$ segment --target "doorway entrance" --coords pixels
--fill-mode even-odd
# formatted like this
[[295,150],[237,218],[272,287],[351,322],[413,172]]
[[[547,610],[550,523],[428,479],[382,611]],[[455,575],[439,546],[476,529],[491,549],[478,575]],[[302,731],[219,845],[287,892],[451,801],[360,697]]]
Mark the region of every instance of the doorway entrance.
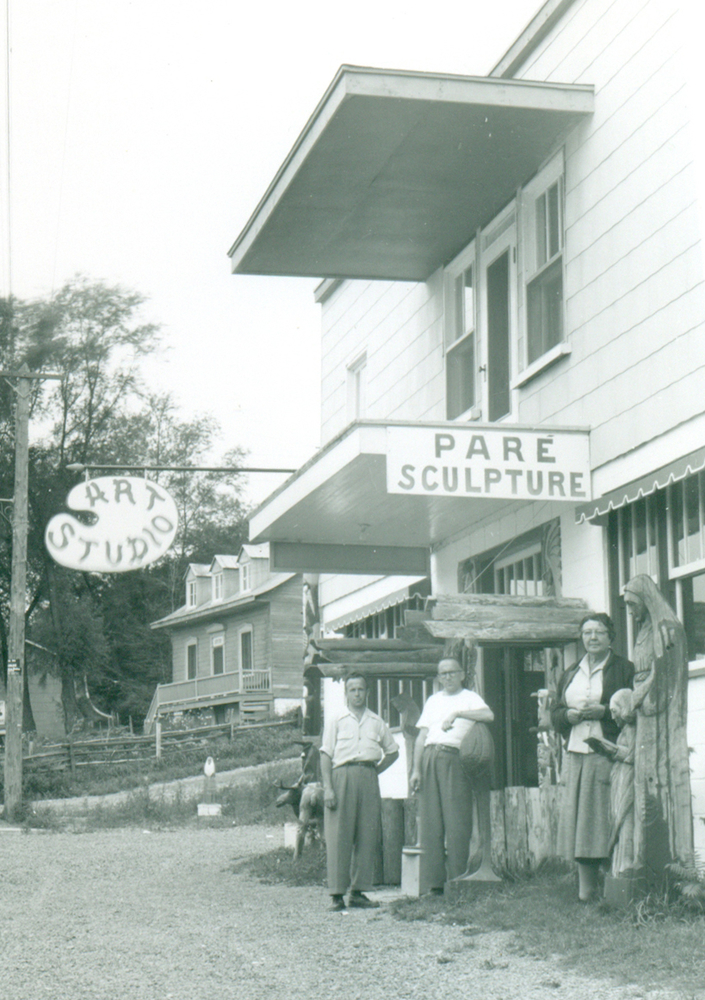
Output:
[[495,720],[490,726],[495,744],[495,762],[494,787],[537,787],[539,782],[537,726],[538,690],[548,687],[547,665],[555,661],[555,650],[544,647],[528,646],[493,645],[483,647],[483,672],[484,698],[494,712]]

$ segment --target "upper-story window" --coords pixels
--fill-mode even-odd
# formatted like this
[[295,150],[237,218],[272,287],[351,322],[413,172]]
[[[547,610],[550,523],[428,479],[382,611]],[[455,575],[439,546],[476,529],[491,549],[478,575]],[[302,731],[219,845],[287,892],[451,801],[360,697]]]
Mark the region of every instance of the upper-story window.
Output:
[[347,366],[347,415],[349,423],[365,416],[366,410],[366,387],[367,365],[367,355],[365,351]]
[[454,279],[455,314],[453,327],[454,341],[446,348],[446,402],[448,419],[454,419],[475,406],[475,293],[474,268],[472,264]]
[[456,419],[471,410],[476,405],[476,284],[474,256],[476,250],[472,243],[460,256],[448,270],[446,289],[445,330],[446,419]]
[[197,584],[195,580],[190,580],[187,584],[187,607],[195,607],[197,603]]
[[526,364],[530,366],[564,339],[563,305],[563,261],[564,231],[563,208],[563,159],[561,154],[553,160],[526,188],[523,194],[525,234],[526,338]]
[[221,571],[213,574],[212,581],[212,598],[215,602],[223,599],[224,591],[224,583],[223,572]]
[[240,588],[241,592],[248,592],[251,588],[251,566],[248,562],[240,566]]

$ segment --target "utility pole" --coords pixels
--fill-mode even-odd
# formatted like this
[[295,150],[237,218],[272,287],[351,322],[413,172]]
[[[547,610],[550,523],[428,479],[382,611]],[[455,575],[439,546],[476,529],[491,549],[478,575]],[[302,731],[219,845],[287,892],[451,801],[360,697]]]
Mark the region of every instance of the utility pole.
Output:
[[9,623],[4,780],[4,820],[12,822],[16,817],[22,801],[22,724],[25,657],[25,625],[28,513],[28,432],[31,388],[32,380],[62,377],[47,373],[31,373],[26,363],[16,372],[0,371],[0,375],[17,381],[13,388],[16,394],[15,419],[15,476],[12,530],[12,550],[10,616]]
[[23,705],[25,616],[28,513],[28,430],[31,380],[24,375],[30,371],[25,363],[19,373],[16,386],[15,433],[15,474],[12,528],[12,552],[10,609],[8,651],[4,780],[4,819],[10,822],[14,821],[22,799],[22,721]]

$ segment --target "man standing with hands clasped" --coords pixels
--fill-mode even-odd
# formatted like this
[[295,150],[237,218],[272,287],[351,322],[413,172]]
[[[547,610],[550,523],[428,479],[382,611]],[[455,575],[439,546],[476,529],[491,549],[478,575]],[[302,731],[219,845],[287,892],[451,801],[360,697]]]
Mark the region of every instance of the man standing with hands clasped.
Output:
[[459,751],[462,740],[476,722],[491,723],[495,716],[478,694],[464,687],[464,674],[460,663],[454,658],[443,658],[438,665],[438,675],[442,689],[427,700],[417,724],[419,731],[414,750],[414,763],[410,782],[412,791],[419,794],[418,822],[420,847],[424,850],[424,865],[431,892],[442,893],[446,879],[457,878],[466,872],[472,828],[473,802],[472,788],[461,767]]
[[348,905],[354,908],[376,908],[380,904],[369,899],[363,892],[372,888],[377,854],[381,838],[381,805],[378,776],[398,758],[398,747],[386,723],[366,707],[368,690],[366,678],[360,674],[350,674],[345,681],[346,709],[326,722],[321,747],[321,770],[324,789],[325,827],[329,890],[332,900],[331,911],[345,910],[344,893],[351,887]]

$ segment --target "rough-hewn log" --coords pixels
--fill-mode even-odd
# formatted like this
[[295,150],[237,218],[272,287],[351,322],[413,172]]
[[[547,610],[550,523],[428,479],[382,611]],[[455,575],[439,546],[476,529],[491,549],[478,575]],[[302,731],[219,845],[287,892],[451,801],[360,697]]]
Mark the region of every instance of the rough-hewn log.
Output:
[[344,638],[338,639],[319,639],[314,646],[320,651],[325,653],[329,650],[364,651],[404,651],[413,650],[431,644],[428,638],[425,643],[403,641],[399,639]]
[[374,651],[336,650],[328,649],[322,654],[321,658],[324,662],[356,664],[362,666],[367,664],[386,663],[416,663],[421,665],[436,664],[439,658],[438,647],[430,646],[423,650],[389,651],[380,650]]
[[427,622],[426,627],[435,638],[452,638],[473,640],[477,643],[525,643],[551,645],[572,642],[578,638],[578,628],[576,623],[565,624],[555,623],[542,624],[530,623],[505,623],[500,625],[480,624],[482,623],[452,620]]
[[445,603],[434,610],[433,620],[473,622],[480,624],[498,624],[504,622],[535,622],[539,624],[573,624],[577,627],[585,613],[584,609],[509,605],[471,606]]
[[575,598],[560,598],[529,595],[525,596],[488,594],[451,594],[447,595],[438,595],[433,601],[431,608],[433,617],[437,617],[436,610],[444,604],[453,604],[461,606],[485,606],[570,608],[587,611],[589,606],[581,599]]

